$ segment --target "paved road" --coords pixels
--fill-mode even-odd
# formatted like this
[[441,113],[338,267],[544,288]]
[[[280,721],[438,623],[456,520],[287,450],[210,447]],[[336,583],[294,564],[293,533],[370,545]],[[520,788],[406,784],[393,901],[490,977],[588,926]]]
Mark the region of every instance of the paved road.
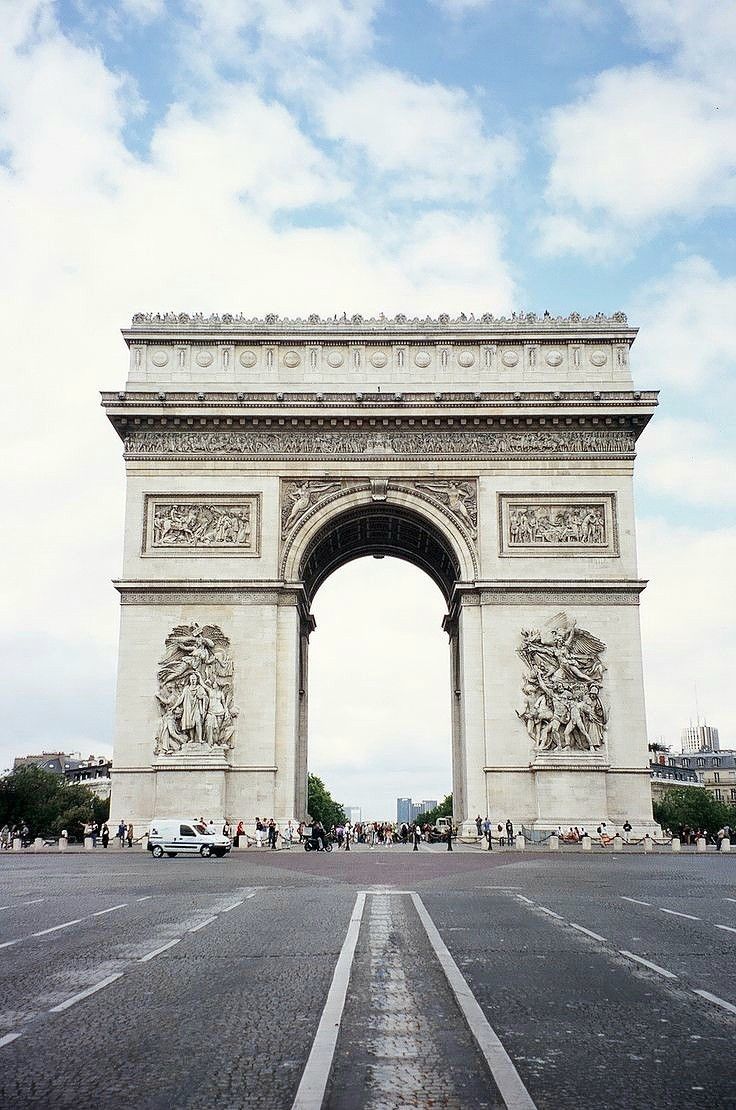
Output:
[[384,1110],[412,1107],[606,1110],[610,1108],[736,1108],[736,857],[604,856],[391,850],[336,854],[245,852],[226,860],[154,860],[137,850],[0,858],[0,1107],[150,1110],[225,1108]]

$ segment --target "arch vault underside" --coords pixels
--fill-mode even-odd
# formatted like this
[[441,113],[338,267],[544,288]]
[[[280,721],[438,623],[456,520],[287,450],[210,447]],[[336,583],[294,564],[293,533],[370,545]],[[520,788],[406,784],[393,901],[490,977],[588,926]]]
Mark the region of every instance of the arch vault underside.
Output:
[[273,814],[279,821],[305,816],[308,748],[308,655],[314,593],[333,571],[361,555],[395,555],[425,570],[444,595],[450,657],[455,818],[469,831],[476,814],[542,828],[628,818],[639,828],[652,826],[642,685],[632,486],[635,441],[654,410],[657,395],[634,390],[627,356],[635,334],[623,318],[405,321],[263,321],[140,314],[124,333],[131,352],[127,388],[103,396],[106,411],[124,444],[128,487],[123,575],[116,584],[122,601],[117,713],[111,818],[137,821],[192,812],[246,820]]

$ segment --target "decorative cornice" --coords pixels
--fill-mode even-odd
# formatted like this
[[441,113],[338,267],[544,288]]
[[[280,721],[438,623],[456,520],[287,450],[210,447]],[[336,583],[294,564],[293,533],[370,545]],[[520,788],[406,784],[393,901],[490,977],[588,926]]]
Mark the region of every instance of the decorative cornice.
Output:
[[291,318],[272,313],[261,317],[247,317],[242,313],[232,314],[170,313],[137,312],[132,316],[131,329],[159,328],[166,330],[176,326],[227,329],[234,327],[266,331],[272,329],[310,330],[317,327],[348,332],[352,329],[374,329],[378,331],[398,327],[423,331],[428,328],[461,327],[476,328],[480,325],[487,327],[518,328],[557,327],[615,325],[627,325],[626,313],[619,311],[612,314],[598,313],[585,316],[575,312],[565,316],[552,316],[546,312],[540,316],[534,312],[514,312],[508,317],[504,315],[497,317],[487,311],[478,317],[471,313],[452,317],[447,313],[441,313],[436,317],[408,317],[402,313],[389,318],[382,313],[377,317],[364,317],[359,314],[323,318],[316,314],[310,314],[306,319],[301,317]]
[[279,582],[266,582],[260,583],[217,581],[189,581],[171,580],[165,581],[117,580],[112,583],[120,594],[121,605],[296,605],[303,605],[303,590],[300,584],[287,585]]

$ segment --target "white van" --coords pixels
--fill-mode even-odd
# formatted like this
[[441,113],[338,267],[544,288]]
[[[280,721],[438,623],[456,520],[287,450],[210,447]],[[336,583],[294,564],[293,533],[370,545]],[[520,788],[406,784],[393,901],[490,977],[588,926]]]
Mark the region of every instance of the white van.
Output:
[[154,858],[160,858],[165,854],[171,858],[179,854],[186,855],[199,855],[205,858],[213,855],[221,858],[231,851],[231,842],[229,838],[219,833],[211,833],[205,825],[189,818],[169,818],[160,820],[154,819],[150,824],[148,836],[148,850],[152,852]]

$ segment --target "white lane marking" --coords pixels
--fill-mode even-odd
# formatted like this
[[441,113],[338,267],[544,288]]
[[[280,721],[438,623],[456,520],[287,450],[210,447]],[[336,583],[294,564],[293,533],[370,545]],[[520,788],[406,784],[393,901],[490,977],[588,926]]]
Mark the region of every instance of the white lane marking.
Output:
[[543,912],[548,915],[559,920],[563,920],[562,916],[548,908],[540,905],[538,908]]
[[705,990],[696,989],[693,993],[717,1005],[731,1013],[736,1014],[736,1005],[720,998]]
[[724,899],[730,902],[736,903],[736,898],[727,897]]
[[95,912],[90,915],[92,917],[102,916],[110,913],[122,908],[125,908],[128,904],[124,902],[123,904],[119,904],[100,911]]
[[3,1047],[8,1044],[12,1042],[22,1036],[22,1032],[16,1032],[7,1034],[0,1039],[0,1047]]
[[639,963],[669,979],[677,979],[677,975],[644,958],[626,950],[619,950],[621,954],[630,959]]
[[702,919],[698,917],[690,914],[659,907],[660,911],[670,915],[676,916],[692,920],[700,921]]
[[142,896],[144,897],[140,897],[135,901],[140,902],[153,898],[155,896]]
[[69,927],[79,923],[85,919],[76,919],[33,933],[32,936],[37,937],[43,936]]
[[187,930],[191,933],[193,933],[202,929],[211,924],[217,920],[217,916],[213,916],[206,919],[199,924]]
[[14,945],[18,943],[18,940],[12,940],[6,942],[0,943],[0,950]]
[[220,912],[225,913],[230,911],[244,904],[244,899],[223,908]]
[[578,924],[570,922],[570,927],[587,935],[594,939],[605,943],[609,943],[607,939],[591,930],[584,927]]
[[470,1030],[487,1062],[497,1086],[508,1110],[536,1110],[532,1097],[524,1085],[512,1061],[472,993],[469,986],[443,941],[437,929],[418,895],[412,892],[411,897],[428,937]]
[[719,924],[715,924],[715,927],[722,930],[731,932],[736,934],[736,928],[730,926]]
[[620,896],[622,899],[635,904],[651,907],[652,904],[648,902],[640,900],[625,896]]
[[527,904],[532,905],[536,904],[530,899],[520,894],[517,894],[516,897]]
[[62,1012],[78,1002],[88,997],[123,977],[123,972],[118,972],[108,977],[50,1009],[48,1013],[55,1013]]
[[367,895],[361,890],[357,895],[345,938],[337,962],[328,994],[309,1056],[291,1110],[320,1110],[323,1100],[335,1050],[348,986],[351,968],[357,943]]
[[142,957],[138,962],[147,962],[163,952],[180,943],[182,938],[174,938],[157,949]]
[[25,906],[39,904],[45,901],[47,899],[41,898],[16,903],[2,906],[0,906],[0,910],[6,910],[13,909]]

